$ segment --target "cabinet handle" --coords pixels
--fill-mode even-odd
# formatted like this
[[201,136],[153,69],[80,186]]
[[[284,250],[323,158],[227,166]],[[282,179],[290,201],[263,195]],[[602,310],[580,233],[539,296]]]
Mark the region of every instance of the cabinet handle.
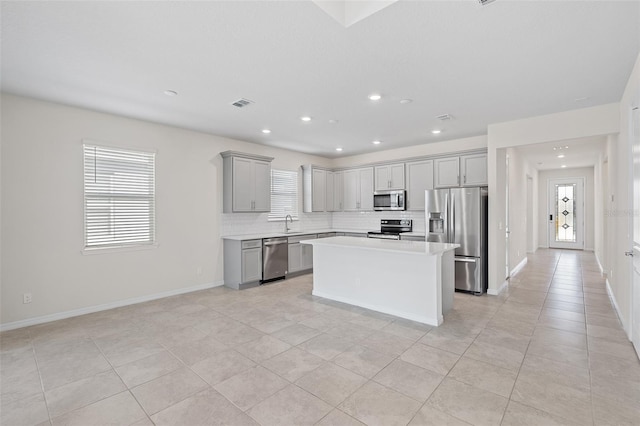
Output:
[[463,181],[465,185],[466,183],[466,175],[463,175]]

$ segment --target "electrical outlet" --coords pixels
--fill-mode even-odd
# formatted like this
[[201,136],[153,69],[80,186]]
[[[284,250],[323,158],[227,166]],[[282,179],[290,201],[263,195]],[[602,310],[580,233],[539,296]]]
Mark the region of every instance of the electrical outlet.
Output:
[[28,304],[32,302],[32,294],[30,293],[26,293],[24,294],[23,295],[23,304]]

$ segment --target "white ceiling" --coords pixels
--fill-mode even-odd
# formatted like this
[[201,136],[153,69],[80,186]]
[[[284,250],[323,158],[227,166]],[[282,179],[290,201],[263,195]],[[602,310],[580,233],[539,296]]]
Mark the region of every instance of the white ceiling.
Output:
[[[586,167],[590,167],[598,163],[599,155],[605,155],[606,136],[593,137],[527,145],[515,148],[532,167],[541,170],[560,169],[563,165],[567,168]],[[558,158],[558,155],[564,155],[564,158]]]
[[[330,157],[486,134],[488,124],[619,101],[640,48],[640,1],[533,1],[499,0],[482,7],[476,0],[452,1],[399,1],[346,28],[310,1],[112,2],[1,2],[1,87],[3,91]],[[230,104],[241,97],[256,103],[241,110]],[[376,104],[366,97],[376,91],[384,96]],[[455,118],[442,123],[436,116],[449,113]],[[180,93],[172,98],[162,93],[167,89]],[[314,118],[306,124],[298,118],[305,114]],[[443,130],[439,136],[430,134],[435,127]],[[370,143],[375,138],[384,142],[376,147]],[[260,131],[266,127],[273,132],[267,136]],[[400,104],[407,97],[414,102]]]

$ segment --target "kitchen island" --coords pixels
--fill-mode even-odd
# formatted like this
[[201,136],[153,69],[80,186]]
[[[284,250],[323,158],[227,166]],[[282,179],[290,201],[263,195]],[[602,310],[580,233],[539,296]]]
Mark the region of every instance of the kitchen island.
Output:
[[309,244],[313,246],[313,295],[350,304],[431,325],[438,326],[443,322],[443,314],[452,308],[454,291],[454,251],[458,244],[429,243],[425,242],[357,238],[349,237],[332,237],[316,240],[303,240],[301,244]]

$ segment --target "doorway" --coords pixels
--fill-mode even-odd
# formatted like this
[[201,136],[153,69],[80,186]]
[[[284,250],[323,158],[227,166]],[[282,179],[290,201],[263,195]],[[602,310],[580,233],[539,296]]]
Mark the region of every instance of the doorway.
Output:
[[536,249],[536,245],[534,239],[534,213],[533,190],[533,178],[527,174],[526,179],[526,228],[527,240],[526,245],[528,253],[534,253]]
[[637,216],[640,209],[640,111],[636,105],[631,112],[631,142],[630,151],[631,170],[633,178],[632,193],[630,198],[632,207],[632,210],[629,215],[630,227],[632,231],[632,237],[630,242],[632,246],[632,250],[624,254],[632,256],[632,269],[631,273],[632,281],[631,332],[631,339],[637,354],[640,358],[640,217]]
[[582,250],[584,246],[584,178],[567,178],[565,179],[550,179],[548,185],[549,207],[548,212],[549,230],[549,248],[574,249]]
[[509,227],[510,219],[510,212],[509,205],[510,201],[509,190],[510,185],[509,182],[509,154],[506,154],[505,165],[505,170],[506,174],[505,179],[505,280],[509,279],[511,274],[510,267],[510,231]]

